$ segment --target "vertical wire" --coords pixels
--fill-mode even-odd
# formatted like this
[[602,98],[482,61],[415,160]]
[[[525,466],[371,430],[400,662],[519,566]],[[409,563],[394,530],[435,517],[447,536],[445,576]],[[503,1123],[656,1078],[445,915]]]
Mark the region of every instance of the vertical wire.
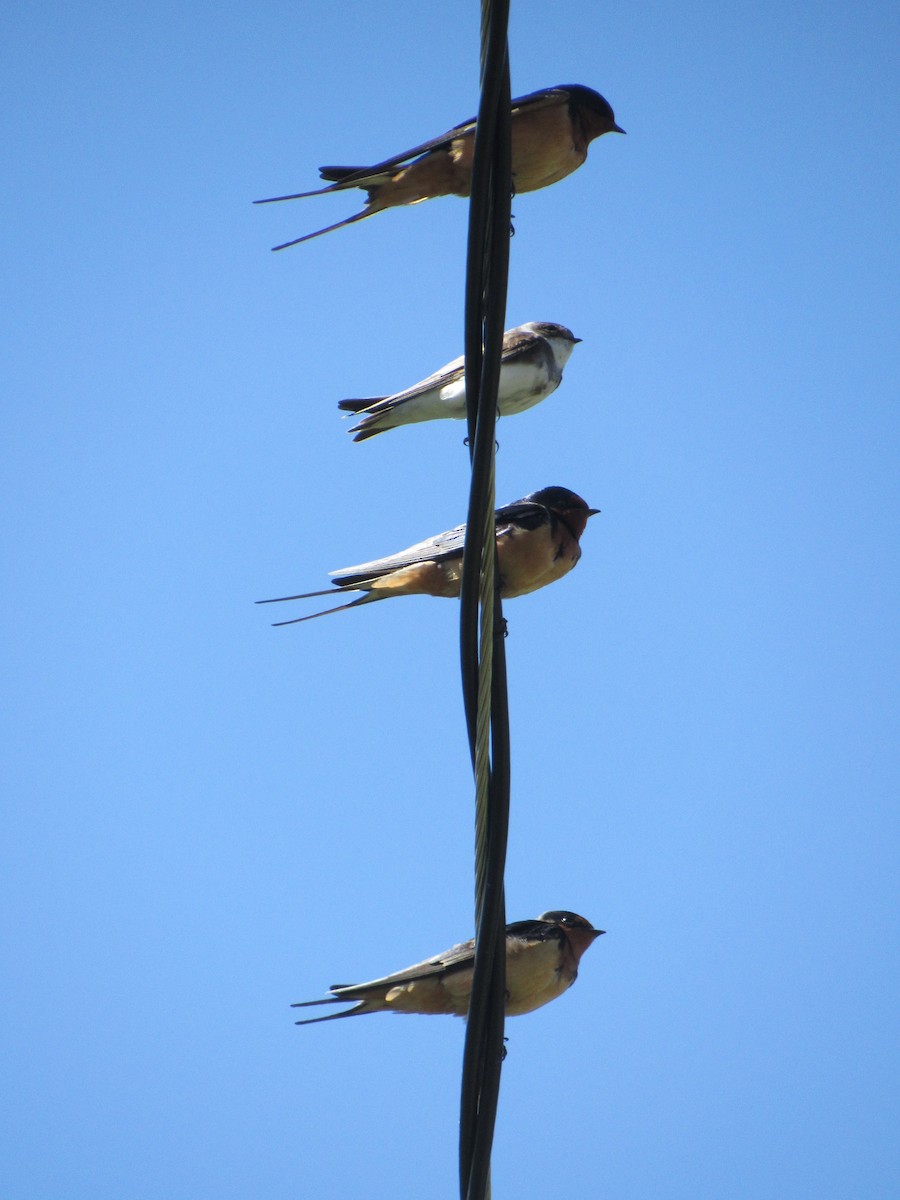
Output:
[[508,273],[511,189],[510,91],[507,40],[509,0],[482,0],[481,55],[481,94],[473,158],[466,285],[465,362],[470,453],[472,474],[461,586],[460,650],[465,712],[476,785],[476,926],[475,963],[463,1063],[460,1124],[460,1189],[463,1200],[486,1200],[490,1191],[490,1156],[499,1090],[505,1008],[505,910],[503,885],[509,808],[509,740],[503,617],[497,577],[495,534],[495,427]]

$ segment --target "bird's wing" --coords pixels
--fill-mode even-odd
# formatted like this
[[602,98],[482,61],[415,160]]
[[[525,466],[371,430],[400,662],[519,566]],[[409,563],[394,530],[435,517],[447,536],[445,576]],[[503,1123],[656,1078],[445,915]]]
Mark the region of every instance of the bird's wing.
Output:
[[[366,407],[366,411],[376,415],[379,411],[389,410],[400,404],[431,391],[437,391],[460,380],[464,374],[464,356],[460,356],[428,377],[404,390],[386,397],[375,399]],[[344,400],[337,405],[342,409],[348,402]]]
[[453,946],[449,949],[410,967],[381,978],[357,984],[334,984],[329,988],[341,1000],[351,1000],[372,991],[379,991],[396,985],[456,972],[471,966],[474,958],[474,941],[470,940]]
[[519,500],[496,510],[495,517],[497,536],[501,536],[511,525],[528,530],[536,529],[545,524],[551,519],[551,515],[546,506],[531,501]]
[[381,403],[389,397],[383,396],[371,396],[373,397],[355,398],[348,398],[340,400],[337,405],[340,410],[351,413],[361,413],[373,406]]
[[506,933],[507,939],[511,938],[523,941],[545,941],[559,936],[559,926],[554,922],[538,919],[530,919],[513,923],[506,926]]
[[512,116],[526,109],[537,109],[549,107],[569,101],[569,86],[556,86],[546,89],[542,89],[518,98],[514,98],[511,103],[511,112]]
[[521,356],[523,352],[533,350],[535,343],[545,342],[544,338],[533,331],[522,327],[517,327],[506,332],[503,339],[501,358],[502,363],[514,361]]
[[465,524],[425,540],[393,555],[331,572],[332,582],[338,587],[352,587],[354,583],[381,577],[401,568],[423,562],[438,562],[462,555],[465,533]]
[[[456,138],[473,133],[477,119],[473,117],[455,126],[446,132],[406,151],[370,166],[354,167],[324,166],[320,168],[320,177],[325,180],[336,182],[343,186],[363,186],[375,176],[388,172],[412,159],[450,145]],[[568,93],[559,87],[535,92],[513,100],[511,104],[511,115],[514,116],[525,108],[547,107],[568,99]]]
[[321,179],[332,182],[340,187],[367,186],[376,180],[378,176],[390,174],[394,169],[415,158],[449,146],[454,139],[472,130],[476,121],[473,118],[419,145],[370,166],[322,166],[319,171]]

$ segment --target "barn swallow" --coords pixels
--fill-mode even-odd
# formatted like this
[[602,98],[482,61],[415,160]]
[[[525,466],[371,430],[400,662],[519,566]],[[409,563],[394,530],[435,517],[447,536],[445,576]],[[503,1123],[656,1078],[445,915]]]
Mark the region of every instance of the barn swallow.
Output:
[[[605,931],[593,928],[587,919],[567,911],[547,911],[537,918],[506,925],[506,1016],[526,1014],[557,998],[576,981],[580,959],[588,947]],[[356,1001],[355,1006],[340,1012],[295,1022],[302,1025],[379,1011],[466,1016],[471,992],[474,957],[474,940],[469,940],[404,970],[370,982],[352,985],[336,984],[329,989],[334,994],[323,999],[297,1003],[291,1007],[305,1007]]]
[[[505,332],[503,339],[497,409],[501,417],[521,412],[543,401],[561,382],[563,369],[579,339],[566,327],[549,322],[531,322]],[[460,357],[412,387],[389,396],[340,400],[339,409],[360,415],[363,419],[349,430],[359,442],[396,426],[444,418],[463,419],[467,416],[464,357]]]
[[[555,486],[542,489],[495,511],[496,538],[502,599],[528,594],[562,577],[575,566],[581,555],[579,540],[589,518],[599,512],[570,490]],[[458,597],[466,526],[462,525],[389,556],[332,572],[333,584],[343,592],[363,591],[363,595],[348,603],[304,617],[274,623],[288,625],[394,596],[423,594],[442,597]],[[336,594],[328,588],[320,591],[257,601],[263,604]]]
[[[476,120],[471,118],[438,137],[369,167],[323,166],[319,174],[329,185],[316,190],[255,201],[264,204],[324,194],[359,187],[367,193],[366,208],[347,219],[273,248],[278,251],[363,219],[390,207],[413,204],[442,195],[469,196]],[[561,85],[514,99],[511,103],[512,169],[514,191],[520,193],[535,190],[554,183],[576,170],[586,160],[589,142],[609,132],[625,133],[616,123],[611,105],[595,91],[582,85]]]

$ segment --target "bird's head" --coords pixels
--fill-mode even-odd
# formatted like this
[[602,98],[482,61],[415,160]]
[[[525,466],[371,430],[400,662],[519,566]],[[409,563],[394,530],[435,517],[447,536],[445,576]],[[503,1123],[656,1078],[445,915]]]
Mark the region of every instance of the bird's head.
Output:
[[577,541],[583,532],[590,517],[599,513],[599,509],[590,508],[582,498],[567,488],[552,485],[523,497],[526,501],[542,505],[561,519]]
[[595,929],[588,920],[577,914],[563,910],[554,910],[541,914],[539,920],[555,923],[562,929],[567,940],[577,961],[596,938],[604,934],[604,930]]
[[591,140],[609,132],[626,133],[616,122],[613,109],[603,96],[594,90],[582,85],[566,85],[561,89],[569,94],[569,102],[570,110],[579,115],[586,136]]

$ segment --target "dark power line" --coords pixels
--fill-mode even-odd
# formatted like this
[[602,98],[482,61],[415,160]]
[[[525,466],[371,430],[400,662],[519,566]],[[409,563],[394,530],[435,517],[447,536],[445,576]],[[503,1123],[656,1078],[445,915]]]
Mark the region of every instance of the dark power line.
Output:
[[490,1191],[490,1160],[500,1083],[505,1009],[505,909],[504,882],[509,810],[510,770],[508,709],[503,617],[496,563],[495,523],[495,425],[507,292],[512,189],[510,116],[511,98],[507,38],[509,0],[482,0],[481,57],[481,93],[474,146],[469,217],[465,306],[465,367],[469,448],[472,470],[460,597],[460,655],[465,713],[476,786],[476,929],[474,974],[464,1049],[460,1121],[460,1193],[462,1200],[486,1200]]

